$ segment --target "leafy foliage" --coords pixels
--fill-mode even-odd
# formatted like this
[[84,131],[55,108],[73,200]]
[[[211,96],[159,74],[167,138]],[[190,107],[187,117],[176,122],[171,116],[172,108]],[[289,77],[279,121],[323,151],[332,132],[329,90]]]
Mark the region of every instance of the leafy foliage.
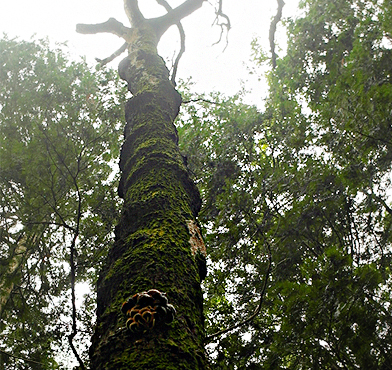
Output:
[[[188,83],[182,87],[185,102],[178,123],[183,152],[204,199],[200,220],[203,226],[209,254],[209,274],[205,280],[207,336],[249,317],[263,297],[262,311],[250,324],[213,339],[207,347],[213,367],[219,369],[391,369],[392,358],[391,307],[391,242],[392,210],[390,206],[392,129],[391,41],[392,7],[390,1],[303,0],[303,16],[294,20],[287,19],[288,43],[287,55],[277,60],[277,66],[267,74],[270,91],[263,113],[243,103],[241,94],[231,98],[218,94],[194,96]],[[69,333],[69,257],[73,239],[76,235],[77,278],[93,280],[110,239],[117,212],[110,164],[118,155],[120,105],[124,95],[112,70],[90,71],[84,63],[70,62],[61,50],[51,51],[46,42],[20,42],[4,38],[0,43],[1,219],[0,277],[1,298],[7,297],[6,304],[1,306],[0,361],[6,369],[61,368],[54,356],[56,349],[64,349],[63,337]],[[79,317],[88,332],[93,306],[90,299]],[[265,55],[256,49],[257,63],[266,63]],[[272,274],[266,277],[270,250],[272,255]],[[264,297],[259,295],[267,277],[268,288]],[[2,353],[11,349],[16,358]]]
[[273,269],[261,314],[252,323],[214,341],[208,346],[215,369],[357,369],[390,369],[392,347],[390,294],[391,232],[390,188],[391,184],[391,52],[390,1],[336,1],[312,0],[303,2],[304,15],[296,20],[286,20],[289,37],[287,55],[277,61],[277,67],[268,74],[270,93],[263,114],[244,105],[239,98],[227,99],[219,95],[199,100],[198,104],[186,107],[181,123],[185,154],[204,196],[202,215],[210,258],[210,272],[205,284],[206,294],[207,332],[211,334],[250,315],[257,305],[267,266],[268,245],[272,250]]
[[[0,212],[1,240],[0,253],[1,285],[0,364],[7,369],[59,368],[53,355],[57,352],[69,352],[63,337],[70,333],[70,253],[74,255],[77,280],[94,283],[96,270],[111,239],[117,212],[113,171],[113,160],[118,157],[124,90],[120,86],[115,72],[110,70],[91,71],[84,61],[71,61],[60,46],[52,50],[47,41],[18,41],[4,37],[0,42],[0,125],[1,129],[0,146],[1,169],[0,174],[1,204]],[[87,306],[79,313],[88,320],[84,337],[88,339],[93,313]]]

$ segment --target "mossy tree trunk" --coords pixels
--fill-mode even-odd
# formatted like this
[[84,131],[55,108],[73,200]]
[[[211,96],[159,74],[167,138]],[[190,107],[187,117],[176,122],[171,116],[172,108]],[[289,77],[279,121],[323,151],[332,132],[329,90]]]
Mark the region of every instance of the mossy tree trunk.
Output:
[[[119,191],[124,203],[121,219],[116,229],[116,238],[98,282],[97,323],[90,351],[92,369],[206,369],[203,341],[204,333],[203,322],[201,282],[205,274],[205,250],[196,221],[201,202],[198,190],[190,179],[178,147],[178,137],[174,122],[181,104],[181,98],[169,79],[169,73],[162,58],[157,55],[157,44],[161,35],[171,26],[201,6],[204,0],[189,0],[160,18],[146,20],[141,13],[136,0],[124,0],[126,12],[133,26],[129,29],[113,19],[98,25],[78,25],[78,33],[112,32],[124,38],[128,48],[128,56],[120,63],[119,70],[121,78],[125,79],[133,96],[126,105],[126,117],[125,138],[121,152],[120,167],[122,174]],[[157,321],[153,328],[132,332],[125,328],[127,317],[121,312],[122,304],[131,296],[154,288],[166,294],[169,302],[178,311],[172,324]]]

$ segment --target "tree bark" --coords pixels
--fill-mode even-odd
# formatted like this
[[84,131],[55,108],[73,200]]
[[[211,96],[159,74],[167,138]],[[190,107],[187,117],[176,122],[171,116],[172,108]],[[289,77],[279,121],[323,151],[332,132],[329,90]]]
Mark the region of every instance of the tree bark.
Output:
[[[198,190],[189,177],[187,169],[179,150],[177,131],[173,123],[181,106],[181,98],[169,79],[169,73],[162,58],[158,56],[156,46],[160,36],[151,21],[143,21],[139,16],[137,26],[132,28],[132,39],[128,47],[129,54],[119,65],[119,75],[126,81],[133,96],[126,104],[126,123],[120,159],[121,179],[118,193],[124,200],[122,215],[116,230],[115,241],[99,279],[97,293],[97,324],[90,350],[91,367],[96,370],[125,369],[207,369],[203,343],[204,338],[203,305],[200,283],[205,276],[205,249],[196,220],[201,202]],[[175,307],[177,314],[173,322],[169,324],[157,320],[153,328],[134,333],[127,330],[125,325],[127,318],[121,311],[123,302],[129,297],[154,288],[166,294],[169,303]],[[130,10],[135,2],[125,1]]]

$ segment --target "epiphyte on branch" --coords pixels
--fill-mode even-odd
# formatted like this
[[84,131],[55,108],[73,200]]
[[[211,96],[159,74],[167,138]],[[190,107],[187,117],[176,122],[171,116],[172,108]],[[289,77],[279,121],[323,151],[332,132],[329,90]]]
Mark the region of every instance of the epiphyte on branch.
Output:
[[123,303],[121,310],[128,318],[126,324],[127,328],[133,333],[142,333],[147,331],[153,329],[156,324],[164,323],[169,324],[173,321],[176,314],[176,311],[173,305],[169,304],[165,293],[163,293],[156,289],[150,289],[149,291],[138,293],[128,298],[128,300]]

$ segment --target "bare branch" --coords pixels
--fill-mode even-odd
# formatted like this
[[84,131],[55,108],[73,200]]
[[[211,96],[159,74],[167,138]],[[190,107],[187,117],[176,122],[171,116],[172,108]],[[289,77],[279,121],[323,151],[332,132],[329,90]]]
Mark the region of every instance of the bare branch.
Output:
[[124,0],[124,6],[125,12],[131,24],[131,25],[136,27],[145,21],[145,19],[140,10],[138,4],[138,0]]
[[[72,232],[75,232],[75,229],[67,224],[63,222],[62,223],[54,222],[48,221],[50,222],[42,221],[39,221],[35,222],[28,222],[27,225],[39,225],[52,226],[56,226],[63,227],[68,230]],[[46,204],[48,204],[47,201]]]
[[[225,13],[224,14],[222,9],[223,7],[223,0],[219,0],[219,3],[218,8],[215,13],[216,17],[213,23],[213,25],[218,25],[221,29],[219,40],[213,44],[215,45],[220,43],[225,30],[226,30],[226,43],[225,50],[228,45],[228,35],[229,31],[231,28],[231,23],[229,18]],[[225,21],[221,22],[220,20],[222,17]]]
[[103,23],[95,24],[77,24],[76,28],[76,32],[83,34],[109,33],[114,34],[126,40],[128,39],[131,33],[131,28],[126,27],[120,22],[113,18],[109,18],[109,20]]
[[151,20],[152,24],[155,29],[157,33],[159,39],[169,27],[176,24],[202,6],[202,5],[205,0],[187,0],[177,7],[173,9],[165,15]]
[[171,80],[174,85],[176,85],[175,80],[179,62],[182,56],[185,51],[185,33],[183,28],[181,24],[178,24],[178,27],[180,34],[181,45],[180,50],[177,56],[173,66],[173,70]]
[[[176,86],[175,80],[179,62],[182,56],[185,51],[185,33],[182,25],[181,22],[177,22],[176,24],[178,28],[180,35],[181,45],[180,50],[173,65],[173,70],[171,80],[174,86],[175,84]],[[171,6],[168,4],[166,0],[157,0],[158,4],[163,6],[169,12],[173,10]]]
[[128,44],[126,41],[120,48],[107,58],[103,59],[96,58],[96,61],[102,66],[106,65],[107,64],[113,60],[127,50]]
[[276,66],[275,39],[275,35],[278,22],[281,20],[283,7],[285,4],[283,0],[277,0],[278,4],[278,8],[277,13],[271,23],[269,32],[269,36],[270,46],[272,57],[272,67],[275,68]]

